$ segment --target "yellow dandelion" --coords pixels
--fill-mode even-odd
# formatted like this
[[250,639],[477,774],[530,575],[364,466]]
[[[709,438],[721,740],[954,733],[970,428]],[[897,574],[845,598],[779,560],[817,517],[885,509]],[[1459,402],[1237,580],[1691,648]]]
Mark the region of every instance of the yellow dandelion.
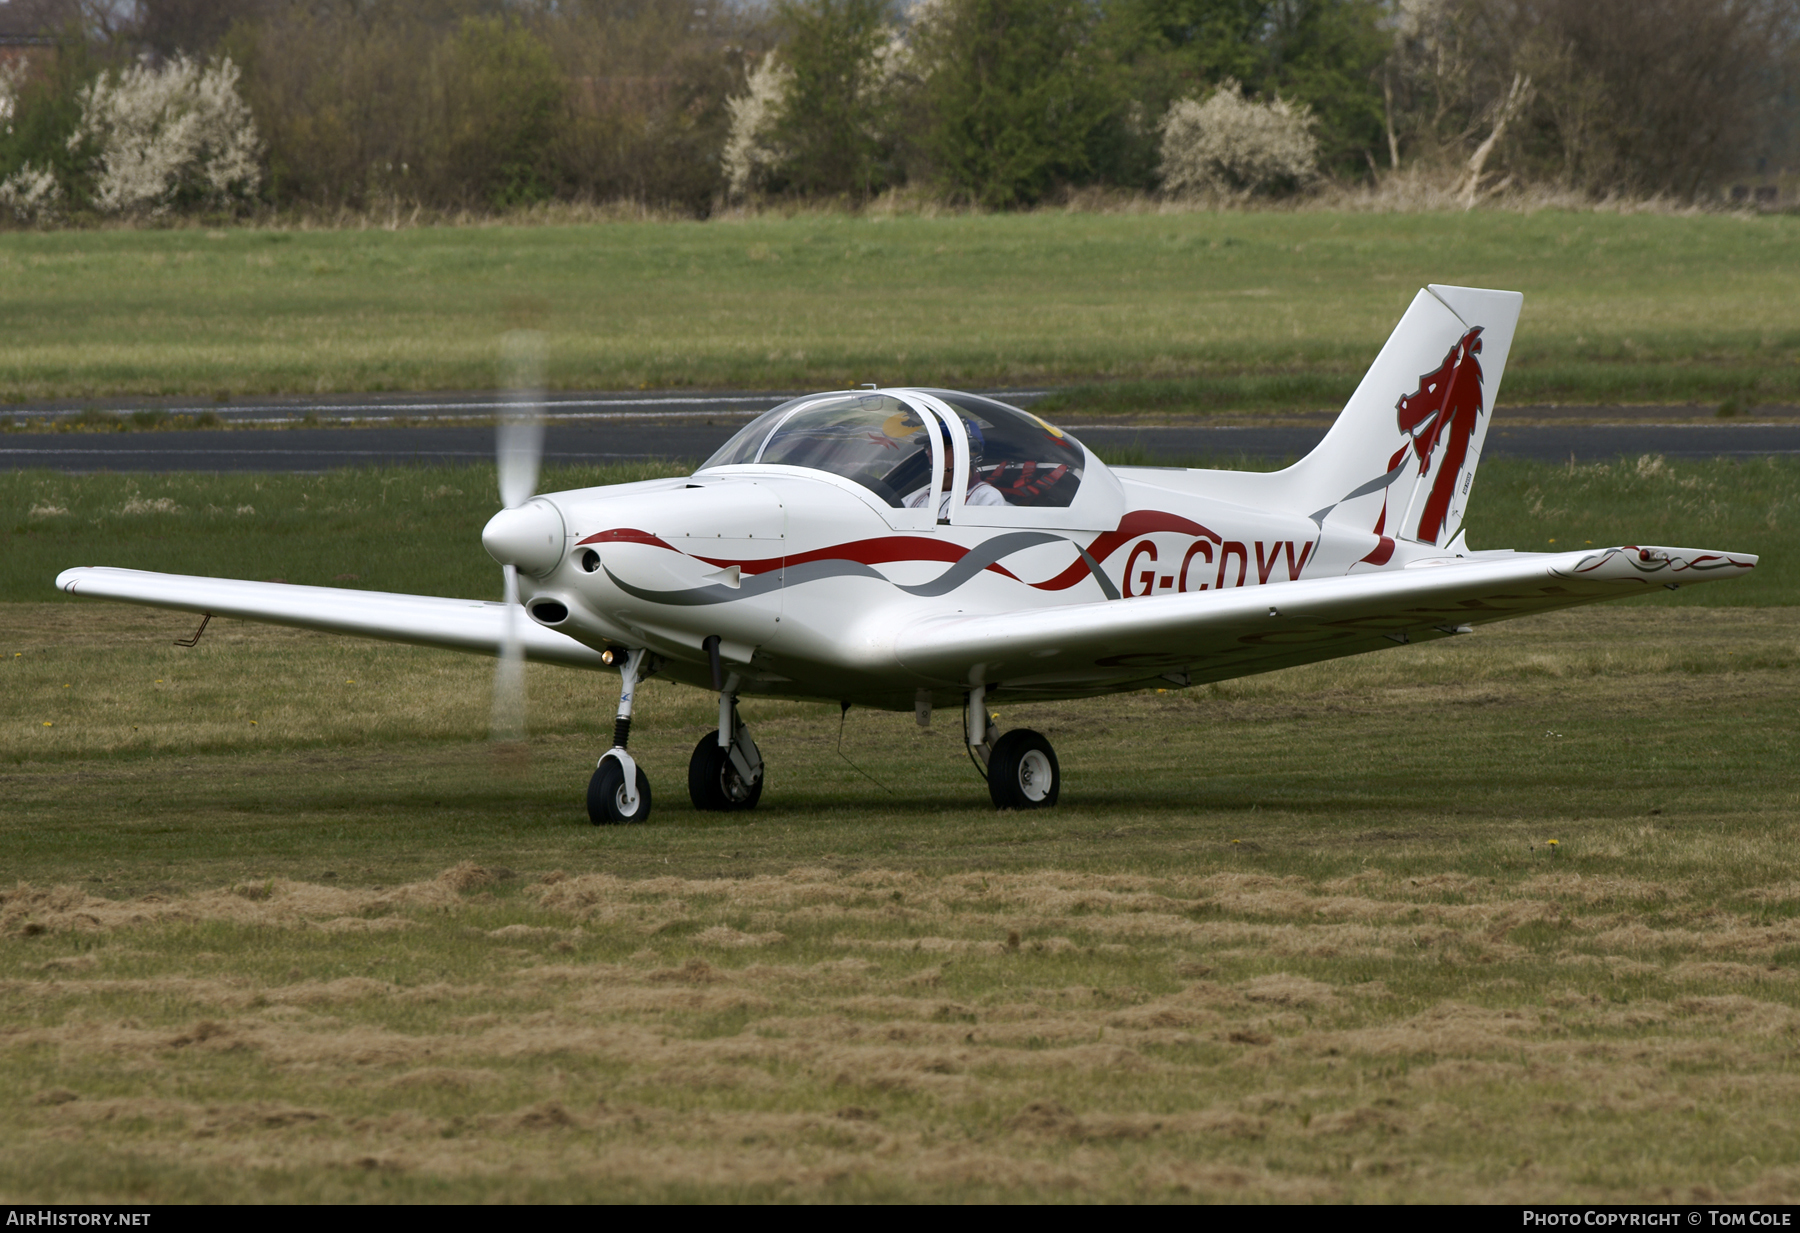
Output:
[[48,727],[53,726],[53,721],[43,721],[42,726]]

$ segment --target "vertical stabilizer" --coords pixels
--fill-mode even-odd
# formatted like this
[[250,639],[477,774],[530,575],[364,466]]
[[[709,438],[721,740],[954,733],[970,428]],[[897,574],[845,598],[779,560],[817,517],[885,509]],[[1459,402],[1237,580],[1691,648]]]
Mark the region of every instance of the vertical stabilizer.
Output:
[[1376,565],[1384,562],[1396,538],[1447,546],[1461,527],[1523,299],[1520,293],[1433,285],[1420,291],[1323,442],[1288,474],[1319,525],[1333,524],[1384,537]]

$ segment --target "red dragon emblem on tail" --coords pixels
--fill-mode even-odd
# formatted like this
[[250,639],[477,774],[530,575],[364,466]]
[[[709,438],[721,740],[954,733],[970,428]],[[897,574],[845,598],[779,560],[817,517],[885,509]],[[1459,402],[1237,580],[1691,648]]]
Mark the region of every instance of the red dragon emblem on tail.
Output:
[[1482,389],[1483,375],[1477,358],[1482,350],[1482,326],[1469,329],[1449,351],[1439,368],[1422,376],[1417,390],[1397,401],[1398,428],[1411,436],[1421,477],[1431,470],[1433,454],[1442,446],[1444,452],[1413,538],[1424,543],[1436,544],[1448,518],[1449,508],[1483,409]]

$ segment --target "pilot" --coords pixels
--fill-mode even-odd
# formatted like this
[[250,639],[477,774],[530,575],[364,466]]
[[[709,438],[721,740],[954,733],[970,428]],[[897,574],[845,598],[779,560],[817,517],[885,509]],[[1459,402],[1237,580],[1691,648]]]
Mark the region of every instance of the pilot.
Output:
[[[1002,506],[1007,504],[1002,492],[981,478],[977,466],[983,456],[985,437],[979,425],[965,421],[970,449],[970,482],[963,502],[969,506]],[[939,432],[943,456],[942,493],[937,514],[940,519],[948,519],[950,500],[954,485],[954,459],[948,428],[940,423]],[[905,503],[907,508],[925,508],[930,499],[932,486],[928,484],[909,495]]]

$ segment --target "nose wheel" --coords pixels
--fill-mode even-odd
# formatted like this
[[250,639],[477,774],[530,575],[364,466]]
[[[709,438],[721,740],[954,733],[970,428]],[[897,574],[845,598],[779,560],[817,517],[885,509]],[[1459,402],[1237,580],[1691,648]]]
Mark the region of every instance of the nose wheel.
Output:
[[1060,790],[1060,767],[1053,748],[1046,738],[1033,730],[1017,729],[1003,734],[990,749],[987,765],[988,784],[992,801],[997,809],[1031,809],[1048,808],[1056,805]]
[[[596,826],[645,822],[651,808],[651,789],[646,774],[633,764],[628,771],[618,756],[604,757],[590,780],[587,795],[587,808],[590,820]],[[627,791],[627,782],[632,782],[635,791]]]

